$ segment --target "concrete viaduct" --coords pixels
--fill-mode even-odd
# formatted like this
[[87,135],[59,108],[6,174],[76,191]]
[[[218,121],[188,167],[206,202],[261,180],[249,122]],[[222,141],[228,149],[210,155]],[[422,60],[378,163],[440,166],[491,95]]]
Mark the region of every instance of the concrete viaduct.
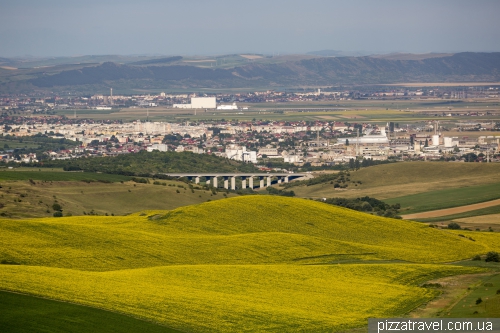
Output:
[[259,188],[261,189],[265,187],[265,179],[267,183],[266,186],[271,186],[272,178],[277,178],[277,183],[279,184],[283,182],[287,183],[291,180],[308,176],[307,174],[295,173],[222,173],[165,173],[166,176],[181,178],[184,177],[191,181],[194,180],[197,185],[200,181],[200,177],[205,177],[207,185],[212,184],[213,187],[218,187],[218,178],[222,178],[224,181],[224,188],[229,190],[229,181],[231,184],[231,189],[236,191],[236,178],[240,176],[243,189],[247,188],[247,179],[248,181],[248,187],[254,189],[254,178],[260,178]]

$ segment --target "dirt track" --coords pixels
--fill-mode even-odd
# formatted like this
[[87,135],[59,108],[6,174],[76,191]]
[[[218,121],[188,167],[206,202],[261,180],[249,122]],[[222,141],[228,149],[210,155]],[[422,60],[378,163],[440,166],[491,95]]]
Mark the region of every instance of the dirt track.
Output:
[[438,217],[456,214],[489,207],[500,205],[500,199],[496,199],[498,200],[494,200],[486,202],[475,204],[445,209],[431,211],[406,215],[402,215],[402,219],[408,219],[429,218]]

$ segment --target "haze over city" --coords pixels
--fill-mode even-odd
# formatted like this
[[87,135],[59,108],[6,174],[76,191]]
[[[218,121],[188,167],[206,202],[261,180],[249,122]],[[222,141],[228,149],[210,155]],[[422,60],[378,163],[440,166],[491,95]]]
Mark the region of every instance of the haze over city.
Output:
[[500,51],[499,41],[500,21],[497,16],[500,11],[500,2],[487,0],[475,1],[430,1],[406,2],[387,0],[374,2],[365,0],[349,1],[336,1],[314,0],[306,2],[273,0],[269,1],[236,2],[224,0],[202,1],[131,1],[91,0],[83,2],[55,0],[45,1],[24,0],[20,1],[1,1],[0,22],[1,57],[25,56],[65,56],[99,54],[130,54],[203,55],[235,53],[304,53],[326,49],[343,51],[355,55],[398,52],[418,53],[441,52],[489,52]]

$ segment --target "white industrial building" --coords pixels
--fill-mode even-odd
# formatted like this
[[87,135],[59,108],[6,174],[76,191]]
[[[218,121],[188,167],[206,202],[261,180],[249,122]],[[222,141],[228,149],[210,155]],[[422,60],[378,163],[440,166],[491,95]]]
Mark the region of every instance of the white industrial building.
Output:
[[276,148],[267,147],[265,148],[260,148],[258,152],[258,155],[262,156],[265,155],[269,158],[281,158],[282,156],[278,153],[278,149]]
[[229,159],[246,162],[250,162],[256,164],[257,162],[257,152],[255,151],[247,151],[245,146],[231,145],[226,149],[225,154],[226,152],[226,157]]
[[351,144],[388,144],[389,140],[386,135],[385,128],[381,128],[381,133],[379,134],[373,134],[367,135],[357,138],[358,137],[344,138],[338,138],[337,142],[346,144],[346,140],[348,140],[350,145]]
[[233,105],[219,105],[217,108],[217,110],[237,110],[238,108],[236,104],[236,103],[231,104]]
[[157,143],[147,147],[147,151],[150,152],[154,151],[155,150],[162,152],[164,152],[168,151],[168,146],[165,144],[159,144]]
[[193,97],[190,104],[174,104],[173,107],[175,108],[196,109],[216,109],[216,97]]
[[458,146],[459,142],[459,141],[458,137],[444,137],[444,144],[445,148],[449,148],[453,147]]

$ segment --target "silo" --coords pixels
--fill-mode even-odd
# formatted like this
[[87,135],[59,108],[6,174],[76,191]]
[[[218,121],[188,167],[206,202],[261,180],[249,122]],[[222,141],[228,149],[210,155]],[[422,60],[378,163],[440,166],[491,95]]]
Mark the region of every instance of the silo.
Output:
[[433,135],[432,138],[432,145],[435,146],[439,146],[439,135]]
[[444,137],[444,144],[445,148],[449,148],[453,147],[453,138],[451,137]]

